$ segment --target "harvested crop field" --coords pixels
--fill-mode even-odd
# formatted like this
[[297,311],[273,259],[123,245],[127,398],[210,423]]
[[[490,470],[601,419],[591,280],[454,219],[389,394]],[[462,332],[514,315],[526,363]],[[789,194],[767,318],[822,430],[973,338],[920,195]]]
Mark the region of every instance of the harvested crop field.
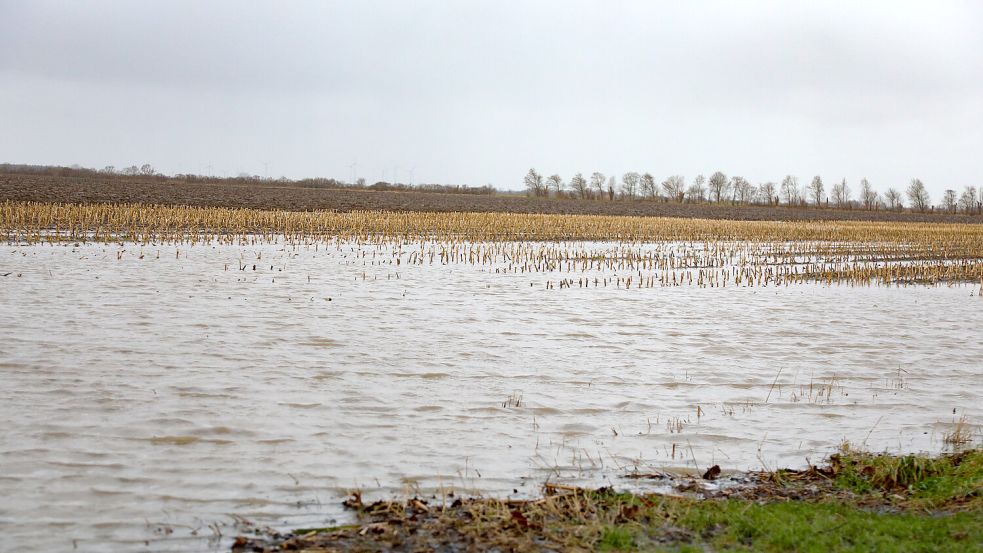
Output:
[[[463,551],[489,526],[460,526],[471,508],[502,529],[473,543],[538,544],[538,530],[511,527],[513,519],[537,526],[554,513],[538,510],[541,487],[618,490],[595,500],[597,518],[563,518],[564,527],[547,537],[561,549],[729,546],[766,518],[788,517],[804,530],[789,539],[813,540],[806,526],[820,516],[828,538],[846,519],[867,548],[910,536],[911,522],[929,546],[977,544],[979,509],[947,517],[876,516],[849,506],[772,503],[757,510],[757,498],[719,503],[674,502],[663,512],[657,494],[676,493],[662,473],[702,475],[717,464],[728,474],[777,466],[806,470],[845,441],[898,455],[977,447],[983,437],[979,365],[983,347],[972,332],[983,324],[983,225],[865,222],[790,222],[479,213],[281,211],[215,208],[0,202],[0,328],[5,334],[0,361],[0,415],[11,430],[0,436],[0,456],[7,502],[0,533],[15,549],[201,551],[243,546],[280,547],[278,534],[297,546],[341,550],[418,543],[372,512],[342,507],[342,500],[356,490],[367,506],[396,497],[422,497],[434,518],[412,503],[405,532],[448,532]],[[658,503],[615,521],[638,497]],[[434,497],[451,497],[449,511],[436,513]],[[512,501],[525,519],[495,509]],[[647,526],[667,514],[675,517],[665,529]],[[868,528],[880,529],[879,542],[867,541]],[[772,534],[749,538],[767,548]]]
[[737,220],[850,220],[930,222],[983,223],[982,216],[950,214],[924,214],[853,210],[667,203],[659,201],[598,201],[474,195],[316,188],[305,188],[290,184],[233,183],[226,181],[211,183],[188,183],[180,180],[149,177],[117,177],[95,178],[0,174],[0,200],[69,203],[132,203],[289,210],[294,211],[322,210],[347,211],[367,210],[372,211],[516,213],[649,216]]

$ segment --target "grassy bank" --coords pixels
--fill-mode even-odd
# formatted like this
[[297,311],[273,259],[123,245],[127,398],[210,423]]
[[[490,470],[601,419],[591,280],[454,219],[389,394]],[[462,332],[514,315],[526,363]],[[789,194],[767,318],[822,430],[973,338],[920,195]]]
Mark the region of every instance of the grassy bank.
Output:
[[541,499],[525,501],[466,499],[387,501],[364,504],[356,494],[345,503],[357,512],[358,524],[335,528],[299,529],[288,535],[239,537],[233,550],[382,551],[460,551],[483,550],[514,551],[703,551],[707,550],[824,551],[983,551],[983,449],[938,457],[877,455],[846,450],[831,457],[826,465],[805,470],[754,474],[753,485],[698,492],[684,497],[620,493],[610,489],[591,490],[550,487]]

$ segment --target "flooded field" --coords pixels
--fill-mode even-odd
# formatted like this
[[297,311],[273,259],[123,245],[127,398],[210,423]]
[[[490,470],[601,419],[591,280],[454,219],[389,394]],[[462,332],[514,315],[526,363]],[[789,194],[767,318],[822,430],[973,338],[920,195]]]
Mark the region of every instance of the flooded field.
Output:
[[[803,466],[833,451],[844,440],[879,451],[940,451],[958,420],[978,423],[983,415],[983,307],[976,259],[966,253],[934,261],[930,244],[901,244],[892,256],[851,243],[709,244],[697,242],[429,243],[349,239],[289,245],[282,238],[225,243],[8,243],[0,250],[0,423],[0,550],[203,550],[226,547],[237,518],[275,527],[324,526],[343,519],[340,502],[349,489],[363,489],[368,496],[406,492],[535,495],[544,481],[640,486],[625,474],[674,469],[697,471],[717,463],[729,470]],[[928,260],[934,264],[907,279],[905,269]]]

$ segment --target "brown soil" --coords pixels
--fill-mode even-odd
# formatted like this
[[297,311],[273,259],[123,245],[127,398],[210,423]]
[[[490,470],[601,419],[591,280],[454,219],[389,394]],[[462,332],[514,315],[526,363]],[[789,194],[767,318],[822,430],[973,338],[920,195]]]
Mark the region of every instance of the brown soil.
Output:
[[289,210],[293,211],[324,210],[346,211],[363,210],[528,213],[651,216],[743,220],[863,220],[888,221],[983,223],[983,215],[924,214],[853,210],[667,203],[660,201],[596,201],[477,195],[314,188],[274,183],[189,183],[174,179],[147,177],[72,177],[0,174],[0,200],[73,203],[133,203]]

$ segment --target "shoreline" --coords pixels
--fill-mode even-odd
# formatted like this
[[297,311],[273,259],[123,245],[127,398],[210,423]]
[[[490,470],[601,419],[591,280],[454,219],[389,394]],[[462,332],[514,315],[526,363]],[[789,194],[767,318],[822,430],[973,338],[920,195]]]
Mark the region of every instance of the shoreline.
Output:
[[[366,503],[356,491],[343,504],[356,515],[355,524],[321,528],[300,528],[288,533],[255,531],[235,538],[231,551],[468,551],[482,549],[509,551],[761,550],[766,551],[943,550],[960,551],[983,549],[983,448],[935,456],[874,454],[845,448],[821,465],[802,470],[783,470],[722,476],[715,465],[700,478],[678,478],[673,486],[680,494],[618,492],[609,487],[594,489],[545,484],[541,498],[514,500],[452,497],[423,497]],[[734,485],[706,486],[700,484],[719,478],[734,480]]]

